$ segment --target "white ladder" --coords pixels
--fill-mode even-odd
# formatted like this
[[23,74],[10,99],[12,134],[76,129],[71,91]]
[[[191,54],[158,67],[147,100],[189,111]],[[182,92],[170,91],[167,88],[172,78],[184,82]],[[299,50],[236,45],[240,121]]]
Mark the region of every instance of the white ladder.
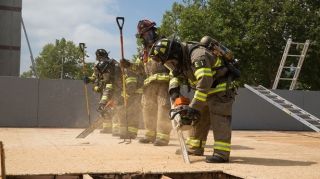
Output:
[[[291,81],[291,84],[289,90],[291,90],[295,89],[295,87],[299,74],[301,70],[302,65],[304,61],[310,42],[309,40],[306,40],[305,43],[300,43],[294,42],[293,43],[291,38],[290,37],[287,41],[287,42],[281,61],[278,70],[272,89],[277,89],[277,87],[280,79],[281,80],[287,80]],[[291,45],[297,45],[297,49],[299,45],[303,45],[303,48],[300,55],[293,55],[289,54],[289,52]],[[291,57],[299,57],[299,59],[298,63],[296,67],[292,66],[285,66],[285,63],[288,56]],[[281,77],[282,72],[284,68],[287,69],[294,69],[294,74],[292,78]]]
[[257,87],[253,87],[246,84],[243,86],[248,89],[262,98],[275,106],[286,113],[293,117],[307,126],[317,132],[320,132],[320,119],[319,119],[311,114],[300,108],[294,104],[287,100],[276,94],[264,87],[260,85]]

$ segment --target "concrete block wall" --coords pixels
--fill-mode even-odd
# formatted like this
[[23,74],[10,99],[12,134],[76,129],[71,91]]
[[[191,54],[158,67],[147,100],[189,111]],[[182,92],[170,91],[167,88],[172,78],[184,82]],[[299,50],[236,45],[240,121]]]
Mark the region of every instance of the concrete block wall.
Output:
[[[23,79],[15,77],[0,77],[0,127],[57,127],[61,128],[66,127],[86,127],[89,123],[86,107],[83,82],[79,80],[73,80]],[[292,130],[311,131],[305,126],[300,122],[280,110],[245,88],[240,88],[237,95],[233,110],[233,128],[241,130]],[[319,108],[320,100],[320,91],[299,91],[275,90],[274,92],[290,101],[314,115],[320,118],[320,112]],[[91,116],[91,120],[95,120],[98,115],[96,111],[99,95],[92,91],[92,86],[88,86],[89,97]]]

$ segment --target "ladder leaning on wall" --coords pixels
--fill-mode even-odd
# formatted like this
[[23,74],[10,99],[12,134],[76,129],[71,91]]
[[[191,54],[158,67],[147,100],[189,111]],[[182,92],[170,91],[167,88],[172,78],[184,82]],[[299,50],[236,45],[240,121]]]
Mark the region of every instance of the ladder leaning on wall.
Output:
[[[295,87],[299,74],[301,70],[302,65],[304,61],[310,42],[309,40],[306,40],[305,43],[292,42],[292,40],[290,37],[287,41],[287,42],[281,61],[278,70],[272,89],[277,89],[279,81],[282,80],[287,80],[291,81],[291,84],[289,90],[291,90],[295,89]],[[297,49],[300,45],[303,45],[303,50],[302,48],[301,54],[297,55],[289,54],[290,47],[293,45],[297,45]],[[297,66],[285,66],[287,57],[294,57],[299,58],[299,60]],[[294,69],[294,73],[293,77],[282,77],[282,73],[283,69]]]
[[317,132],[320,132],[320,119],[311,114],[299,107],[287,100],[276,94],[264,87],[260,85],[257,87],[253,87],[246,84],[245,83],[245,88],[246,88],[273,105],[281,110],[294,118],[299,121],[313,130]]

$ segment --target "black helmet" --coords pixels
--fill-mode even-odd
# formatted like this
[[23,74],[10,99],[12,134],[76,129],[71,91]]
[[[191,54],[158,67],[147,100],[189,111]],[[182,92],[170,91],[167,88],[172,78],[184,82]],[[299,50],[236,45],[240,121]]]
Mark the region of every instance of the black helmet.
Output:
[[97,59],[99,57],[104,57],[108,58],[108,52],[104,49],[97,49],[96,51],[96,55]]
[[170,59],[171,60],[173,59],[179,61],[182,59],[182,49],[181,45],[179,41],[173,37],[173,38],[170,39],[166,38],[161,39],[154,43],[154,44],[150,50],[149,55],[152,59],[163,64],[168,60]]

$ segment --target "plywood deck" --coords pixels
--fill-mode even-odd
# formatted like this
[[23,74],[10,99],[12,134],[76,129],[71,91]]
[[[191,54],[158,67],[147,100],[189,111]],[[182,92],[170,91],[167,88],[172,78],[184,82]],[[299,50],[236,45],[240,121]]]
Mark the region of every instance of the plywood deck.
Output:
[[[197,157],[191,156],[192,165],[184,164],[181,156],[175,154],[175,150],[179,147],[178,142],[172,132],[172,139],[169,146],[163,147],[156,147],[151,144],[139,144],[137,140],[133,140],[131,144],[118,144],[121,140],[108,134],[100,134],[97,130],[85,139],[74,139],[81,131],[81,129],[68,129],[0,128],[0,140],[3,141],[5,149],[7,175],[33,175],[66,174],[107,173],[116,173],[137,172],[156,173],[179,172],[222,171],[225,173],[245,178],[320,178],[320,134],[309,132],[285,132],[263,131],[233,131],[231,162],[227,164],[208,164],[204,162],[204,157]],[[205,152],[205,155],[212,155],[212,133],[209,138]],[[144,131],[139,131],[139,136],[141,137]]]

